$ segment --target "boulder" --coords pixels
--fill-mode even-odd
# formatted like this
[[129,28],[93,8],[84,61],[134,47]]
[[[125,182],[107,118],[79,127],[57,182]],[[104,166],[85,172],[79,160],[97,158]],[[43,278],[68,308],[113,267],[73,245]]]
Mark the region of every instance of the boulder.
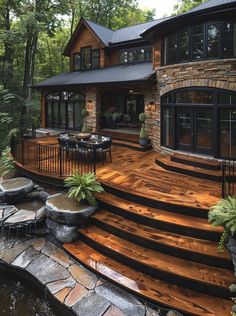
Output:
[[10,199],[16,199],[16,200],[23,197],[28,193],[32,191],[33,191],[34,187],[32,180],[22,177],[17,177],[19,178],[14,178],[2,181],[0,184],[0,198],[2,201],[6,201]]
[[87,203],[78,203],[77,200],[69,198],[66,193],[61,193],[49,197],[46,202],[46,216],[58,223],[68,225],[76,226],[81,226],[86,224],[91,215],[96,211],[97,207],[91,205]]
[[78,227],[76,226],[71,226],[60,224],[50,219],[46,219],[46,224],[48,228],[56,238],[57,239],[63,243],[69,242],[67,243],[69,243],[78,239]]

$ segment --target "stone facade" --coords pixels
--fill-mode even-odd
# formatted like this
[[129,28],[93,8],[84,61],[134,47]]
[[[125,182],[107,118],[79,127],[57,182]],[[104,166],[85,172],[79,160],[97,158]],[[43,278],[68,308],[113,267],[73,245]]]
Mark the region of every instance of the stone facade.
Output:
[[236,59],[218,60],[209,60],[164,66],[156,69],[157,75],[156,100],[156,109],[150,113],[148,123],[152,145],[155,150],[161,150],[160,137],[160,97],[166,93],[177,89],[193,87],[201,87],[206,88],[208,87],[236,91]]

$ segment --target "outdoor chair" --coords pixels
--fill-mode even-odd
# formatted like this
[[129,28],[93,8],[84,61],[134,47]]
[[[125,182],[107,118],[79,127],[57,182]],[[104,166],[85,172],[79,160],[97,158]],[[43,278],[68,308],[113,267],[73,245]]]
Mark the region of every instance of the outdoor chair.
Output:
[[112,156],[111,151],[112,139],[108,137],[105,137],[108,139],[106,140],[101,144],[101,148],[102,154],[104,157],[103,163],[106,159],[107,152],[109,154],[110,162],[112,162]]
[[86,160],[91,159],[92,151],[90,147],[86,142],[81,141],[77,143],[78,155],[78,159],[81,160]]

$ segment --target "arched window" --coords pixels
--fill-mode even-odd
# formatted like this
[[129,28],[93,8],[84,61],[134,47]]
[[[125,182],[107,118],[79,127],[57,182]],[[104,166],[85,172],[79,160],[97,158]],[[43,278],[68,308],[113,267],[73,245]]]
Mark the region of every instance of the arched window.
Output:
[[82,124],[81,115],[81,111],[85,106],[85,99],[84,95],[79,94],[75,92],[63,91],[49,94],[45,97],[46,109],[46,127],[55,129],[72,130],[80,130]]
[[215,157],[226,158],[236,158],[236,92],[232,92],[220,89],[206,88],[190,88],[186,89],[181,89],[173,91],[163,96],[161,100],[161,145],[167,147],[182,151],[186,151],[201,154],[211,155]]

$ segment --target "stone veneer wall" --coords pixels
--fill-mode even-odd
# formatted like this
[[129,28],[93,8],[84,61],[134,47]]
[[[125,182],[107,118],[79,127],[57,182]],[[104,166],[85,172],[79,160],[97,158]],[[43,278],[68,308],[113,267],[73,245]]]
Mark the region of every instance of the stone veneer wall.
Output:
[[224,89],[234,91],[236,91],[236,59],[216,60],[212,60],[193,62],[164,66],[156,69],[157,73],[156,101],[155,110],[148,111],[148,106],[146,106],[146,111],[149,116],[148,125],[153,148],[157,150],[161,150],[160,139],[160,97],[166,93],[177,89],[191,87],[207,87]]
[[89,114],[87,118],[87,124],[88,128],[92,130],[92,132],[94,132],[96,131],[98,127],[97,118],[97,111],[98,113],[97,104],[97,92],[96,88],[88,88],[86,92],[86,109],[88,110]]

